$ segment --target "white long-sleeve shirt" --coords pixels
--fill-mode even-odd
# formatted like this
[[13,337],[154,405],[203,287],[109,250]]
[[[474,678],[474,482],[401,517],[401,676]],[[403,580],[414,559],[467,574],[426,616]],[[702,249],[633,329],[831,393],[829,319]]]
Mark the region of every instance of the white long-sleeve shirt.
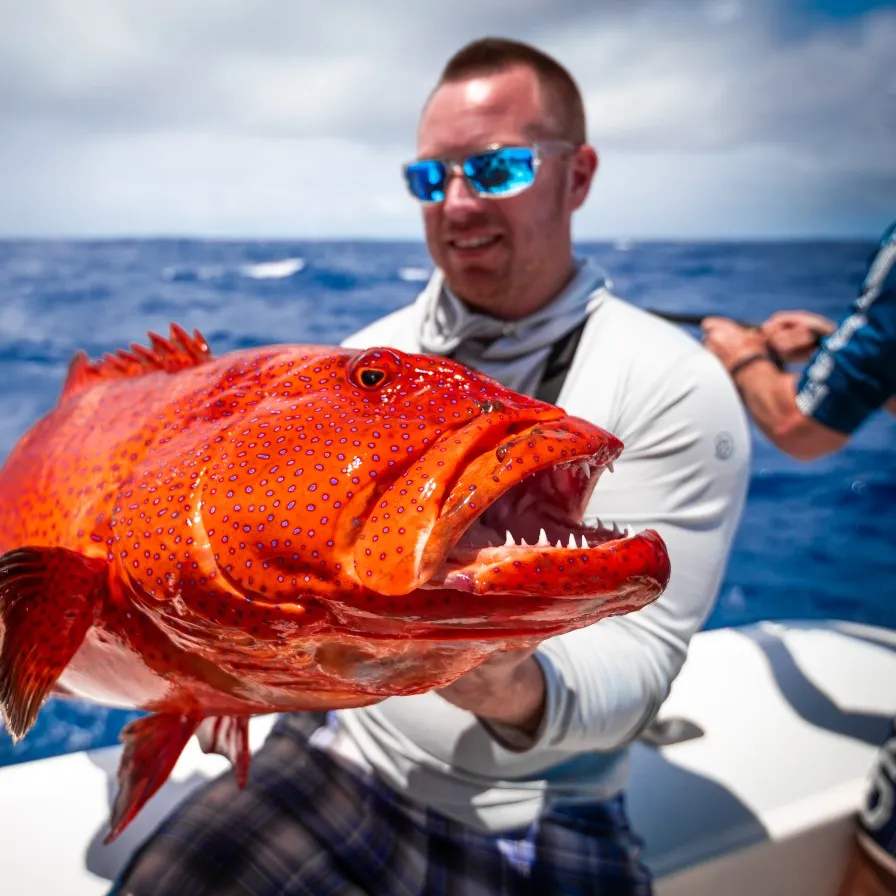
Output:
[[[557,403],[569,413],[586,418],[616,434],[626,445],[613,474],[604,474],[593,494],[585,519],[600,517],[634,529],[655,528],[667,543],[672,569],[669,586],[657,602],[632,614],[610,618],[543,642],[535,654],[544,671],[548,695],[542,724],[532,739],[514,741],[511,732],[482,724],[473,714],[450,704],[435,693],[389,699],[374,706],[338,712],[335,725],[316,739],[339,756],[372,769],[393,788],[446,815],[481,830],[497,831],[531,822],[547,805],[609,798],[625,786],[627,745],[657,713],[685,660],[689,639],[701,627],[717,595],[746,494],[750,462],[750,438],[746,418],[730,379],[718,361],[685,332],[617,298],[596,282],[602,300],[589,303],[590,316]],[[419,301],[373,323],[343,342],[352,347],[389,346],[411,352],[419,351],[423,306]],[[500,381],[500,365],[488,371]]]

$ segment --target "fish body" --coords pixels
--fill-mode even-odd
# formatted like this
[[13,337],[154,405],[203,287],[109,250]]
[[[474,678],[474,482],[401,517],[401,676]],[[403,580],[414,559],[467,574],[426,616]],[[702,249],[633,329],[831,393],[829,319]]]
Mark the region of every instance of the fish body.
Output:
[[109,838],[115,838],[168,775],[187,740],[195,733],[204,749],[229,756],[241,785],[248,775],[247,720],[258,713],[359,706],[448,684],[498,651],[518,647],[645,605],[659,597],[669,578],[669,560],[661,536],[650,530],[631,536],[582,524],[583,513],[596,481],[623,449],[616,437],[553,406],[518,394],[454,362],[381,348],[362,351],[328,346],[284,345],[242,350],[215,359],[201,335],[172,326],[169,340],[151,334],[151,348],[135,345],[95,362],[76,354],[57,405],[19,440],[0,471],[0,710],[14,739],[24,736],[51,692],[151,712],[127,727]]

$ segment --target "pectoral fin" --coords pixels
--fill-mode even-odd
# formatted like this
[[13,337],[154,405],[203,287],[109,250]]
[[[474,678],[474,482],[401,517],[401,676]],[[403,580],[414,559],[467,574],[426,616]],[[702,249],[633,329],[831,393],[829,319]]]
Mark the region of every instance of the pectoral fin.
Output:
[[110,831],[103,842],[109,843],[116,839],[147,802],[166,781],[191,736],[196,733],[202,750],[207,753],[218,753],[230,759],[233,765],[238,785],[244,787],[248,776],[250,757],[248,739],[248,719],[232,717],[208,717],[204,719],[189,714],[159,713],[133,721],[123,729],[121,735],[124,748],[118,771],[118,789],[111,812]]
[[158,713],[133,721],[124,727],[120,735],[124,748],[118,770],[118,790],[112,808],[110,823],[111,830],[103,842],[108,844],[118,836],[168,778],[184,747],[199,725],[201,719],[186,714]]
[[89,557],[61,547],[21,547],[0,555],[0,712],[14,741],[21,739],[34,723],[39,711],[58,679],[81,645],[107,593],[107,564],[105,560]]

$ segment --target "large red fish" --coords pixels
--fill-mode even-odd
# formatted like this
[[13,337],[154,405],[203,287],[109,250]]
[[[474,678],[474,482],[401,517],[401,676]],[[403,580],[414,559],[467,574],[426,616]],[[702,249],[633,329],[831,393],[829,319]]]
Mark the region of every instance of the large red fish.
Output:
[[652,530],[628,537],[611,528],[583,526],[583,511],[599,475],[623,450],[616,437],[551,405],[518,394],[456,363],[382,348],[363,351],[317,346],[273,346],[212,357],[204,340],[173,326],[170,341],[151,334],[152,349],[135,346],[91,363],[82,352],[74,357],[59,403],[17,443],[0,474],[0,707],[13,738],[24,737],[51,691],[153,713],[127,726],[109,839],[115,838],[166,778],[187,741],[195,732],[204,748],[230,757],[241,785],[248,775],[247,721],[253,713],[358,706],[445,685],[500,650],[518,647],[643,606],[661,595],[670,573],[664,542]]

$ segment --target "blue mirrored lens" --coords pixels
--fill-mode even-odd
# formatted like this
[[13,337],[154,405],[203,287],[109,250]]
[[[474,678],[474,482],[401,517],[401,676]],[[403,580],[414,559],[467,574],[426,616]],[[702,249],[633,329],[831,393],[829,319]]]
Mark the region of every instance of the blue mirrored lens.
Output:
[[506,147],[471,156],[464,162],[464,171],[468,179],[479,192],[494,195],[500,195],[520,190],[531,185],[535,178],[535,152],[529,147]]
[[425,202],[439,202],[445,199],[446,171],[445,165],[441,162],[436,160],[425,160],[409,164],[405,170],[405,176],[411,193],[418,199]]

